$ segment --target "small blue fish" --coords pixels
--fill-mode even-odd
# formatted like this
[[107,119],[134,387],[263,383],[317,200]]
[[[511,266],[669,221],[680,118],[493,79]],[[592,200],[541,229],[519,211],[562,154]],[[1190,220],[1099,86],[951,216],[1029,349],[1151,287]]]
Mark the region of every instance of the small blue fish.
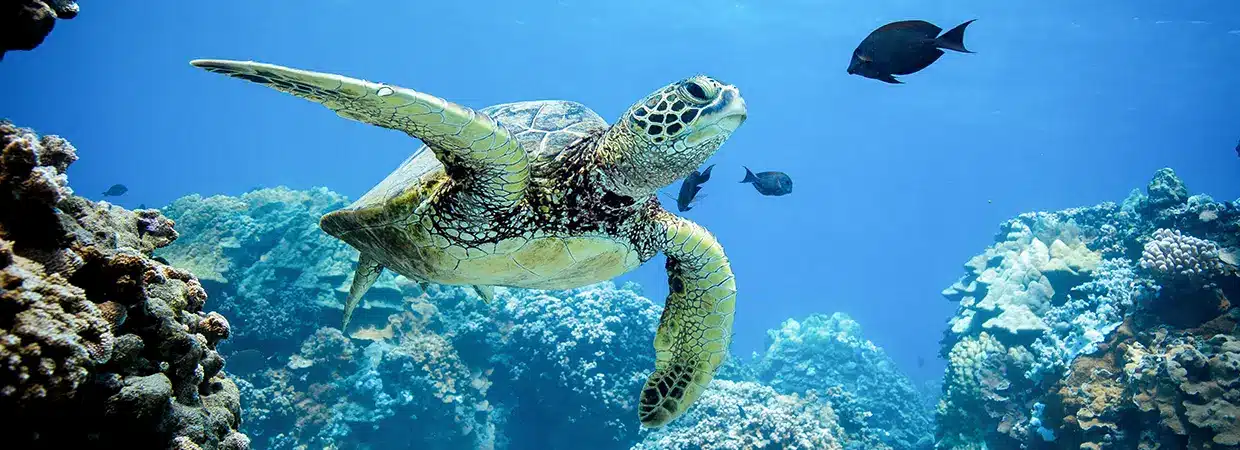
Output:
[[115,184],[108,189],[101,194],[105,197],[112,196],[119,196],[124,194],[128,191],[127,187],[121,184]]
[[964,22],[940,36],[941,28],[928,22],[919,20],[911,20],[890,23],[877,29],[867,36],[853,52],[847,72],[853,74],[893,84],[903,84],[892,75],[908,75],[924,69],[939,59],[944,53],[941,49],[947,49],[965,53],[973,53],[965,48],[963,41],[965,28],[975,20]]
[[775,171],[761,172],[756,175],[745,166],[746,176],[740,183],[751,183],[760,194],[767,196],[780,196],[788,194],[792,192],[793,185],[792,180],[786,173]]
[[[701,185],[709,180],[714,165],[712,164],[703,171],[700,172],[696,170],[686,177],[682,183],[680,188],[678,197],[676,199],[677,207],[680,212],[685,212],[691,210],[695,199],[701,190]],[[701,199],[706,197],[704,194]]]

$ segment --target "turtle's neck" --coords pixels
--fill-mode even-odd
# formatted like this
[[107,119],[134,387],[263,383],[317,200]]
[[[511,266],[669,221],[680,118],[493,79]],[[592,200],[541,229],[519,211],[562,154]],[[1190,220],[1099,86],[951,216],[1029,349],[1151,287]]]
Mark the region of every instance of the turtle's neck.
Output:
[[651,149],[645,141],[634,135],[633,131],[618,123],[610,128],[599,137],[594,149],[598,180],[605,189],[615,194],[639,201],[656,194],[659,189],[671,183],[676,179],[675,174],[665,168],[658,157],[658,152]]

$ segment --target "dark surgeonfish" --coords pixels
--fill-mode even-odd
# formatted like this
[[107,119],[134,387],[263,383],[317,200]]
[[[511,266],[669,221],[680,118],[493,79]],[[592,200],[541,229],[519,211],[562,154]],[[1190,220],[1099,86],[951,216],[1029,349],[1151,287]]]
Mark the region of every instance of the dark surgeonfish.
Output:
[[115,184],[108,189],[101,194],[105,197],[112,196],[118,196],[122,195],[128,191],[127,187],[121,184]]
[[782,172],[774,171],[761,172],[756,175],[745,166],[746,173],[745,177],[740,183],[752,183],[756,190],[763,195],[770,196],[780,196],[788,194],[792,192],[793,184],[790,176]]
[[973,53],[965,48],[963,41],[965,28],[976,19],[967,21],[944,33],[940,37],[941,28],[926,21],[914,20],[894,22],[880,27],[867,36],[854,51],[847,71],[848,73],[878,80],[893,84],[902,84],[892,75],[908,75],[919,71],[929,66],[945,53],[940,49],[947,49],[965,53]]
[[[694,171],[683,180],[678,195],[676,199],[677,207],[680,212],[685,212],[692,209],[692,205],[697,195],[702,190],[701,185],[710,180],[711,171],[714,165],[712,164],[703,171]],[[705,198],[704,194],[701,198]]]
[[1238,143],[1235,149],[1238,157],[1240,157],[1240,143]]

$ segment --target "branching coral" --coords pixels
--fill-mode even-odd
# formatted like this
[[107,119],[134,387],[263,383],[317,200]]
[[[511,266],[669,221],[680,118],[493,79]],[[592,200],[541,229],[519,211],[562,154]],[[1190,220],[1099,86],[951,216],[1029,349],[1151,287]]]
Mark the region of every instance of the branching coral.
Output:
[[750,382],[734,382],[726,380],[715,380],[693,408],[682,418],[669,426],[651,433],[632,450],[689,450],[693,449],[732,450],[771,448],[794,450],[841,450],[845,448],[838,438],[843,432],[831,407],[811,393],[805,396],[779,394],[769,387]]
[[226,319],[200,312],[207,295],[194,276],[151,259],[150,252],[178,238],[172,222],[153,210],[128,211],[105,203],[94,203],[72,195],[63,172],[76,158],[76,150],[61,138],[43,137],[3,122],[0,130],[0,288],[0,409],[23,413],[6,416],[7,442],[18,447],[168,447],[175,443],[183,447],[242,449],[249,441],[236,431],[240,414],[237,389],[220,371],[224,363],[214,346],[229,332]]

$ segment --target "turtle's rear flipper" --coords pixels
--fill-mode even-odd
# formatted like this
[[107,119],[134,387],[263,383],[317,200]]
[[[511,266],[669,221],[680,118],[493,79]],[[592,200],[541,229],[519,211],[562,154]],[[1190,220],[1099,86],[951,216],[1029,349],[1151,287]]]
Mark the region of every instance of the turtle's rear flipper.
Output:
[[474,285],[473,287],[478,296],[482,298],[484,302],[488,305],[493,301],[494,297],[494,287],[485,285]]
[[458,193],[465,197],[459,204],[470,208],[468,215],[504,210],[517,204],[524,194],[529,182],[528,155],[509,131],[487,115],[431,95],[410,89],[333,74],[315,72],[250,61],[194,60],[191,64],[209,71],[253,82],[321,104],[344,118],[404,132],[420,140],[431,148],[439,162],[444,164],[449,174],[461,174],[469,180],[455,180],[469,187]]
[[655,371],[649,377],[640,395],[638,413],[643,426],[653,428],[665,425],[684,413],[703,392],[726,357],[731,339],[735,299],[735,283],[729,263],[720,245],[707,230],[686,219],[666,213],[660,220],[662,234],[654,237],[659,241],[666,256],[669,281],[669,292],[654,342],[656,353]]
[[341,331],[347,333],[347,328],[353,312],[360,302],[364,294],[377,280],[383,270],[383,266],[374,259],[365,253],[360,253],[359,260],[352,282],[349,294],[346,300]]

